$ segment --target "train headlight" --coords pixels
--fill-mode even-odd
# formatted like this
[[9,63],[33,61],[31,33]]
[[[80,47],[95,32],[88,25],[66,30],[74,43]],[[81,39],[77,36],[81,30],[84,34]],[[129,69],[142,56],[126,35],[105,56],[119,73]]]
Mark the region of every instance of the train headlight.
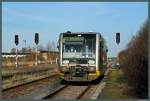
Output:
[[66,67],[62,67],[61,69],[64,73],[65,71],[66,73],[67,69]]
[[88,67],[89,72],[95,72],[96,68],[94,67]]
[[63,64],[68,64],[69,62],[69,60],[63,60]]
[[89,60],[88,63],[91,64],[95,64],[95,60]]

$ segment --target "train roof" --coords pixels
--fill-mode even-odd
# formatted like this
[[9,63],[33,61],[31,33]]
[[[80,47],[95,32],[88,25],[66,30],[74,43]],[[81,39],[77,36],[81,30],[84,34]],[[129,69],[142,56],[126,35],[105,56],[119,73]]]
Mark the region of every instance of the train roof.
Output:
[[66,31],[68,32],[64,32],[61,34],[101,34],[98,32],[76,32]]
[[93,31],[89,32],[74,32],[68,31],[66,32],[59,33],[61,34],[59,35],[63,34],[67,34],[65,35],[71,34],[69,35],[78,34],[99,34],[102,40],[104,40],[104,39],[100,32],[91,32]]

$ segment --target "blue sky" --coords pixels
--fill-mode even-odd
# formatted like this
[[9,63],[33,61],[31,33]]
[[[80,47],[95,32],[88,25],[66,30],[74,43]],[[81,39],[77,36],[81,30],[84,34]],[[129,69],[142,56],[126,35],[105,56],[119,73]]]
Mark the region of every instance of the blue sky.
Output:
[[[11,48],[15,47],[14,40],[14,34],[18,34],[20,38],[19,49],[25,46],[23,41],[24,39],[28,42],[25,44],[32,47],[35,45],[34,40],[34,35],[37,31],[40,35],[40,42],[44,47],[48,42],[52,40],[56,42],[58,39],[59,33],[68,31],[69,30],[73,32],[87,32],[89,31],[100,32],[107,42],[109,53],[108,51],[108,56],[116,56],[117,52],[117,46],[121,50],[125,48],[128,43],[134,34],[135,36],[141,26],[145,21],[148,17],[148,3],[144,2],[107,2],[51,2],[45,2],[41,3],[41,2],[24,3],[14,2],[15,3],[10,2],[6,2],[2,4],[2,52],[10,52]],[[121,35],[121,41],[119,46],[116,45],[115,40],[115,33],[120,31]]]

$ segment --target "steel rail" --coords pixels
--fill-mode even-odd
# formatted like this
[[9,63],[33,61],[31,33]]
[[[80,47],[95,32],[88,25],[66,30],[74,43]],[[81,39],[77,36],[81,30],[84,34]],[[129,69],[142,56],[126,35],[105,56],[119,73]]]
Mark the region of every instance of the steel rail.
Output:
[[6,91],[11,89],[15,89],[22,86],[36,82],[49,78],[51,78],[57,76],[58,76],[58,74],[55,74],[42,78],[35,80],[31,81],[21,84],[8,88],[2,90],[2,92],[6,92]]

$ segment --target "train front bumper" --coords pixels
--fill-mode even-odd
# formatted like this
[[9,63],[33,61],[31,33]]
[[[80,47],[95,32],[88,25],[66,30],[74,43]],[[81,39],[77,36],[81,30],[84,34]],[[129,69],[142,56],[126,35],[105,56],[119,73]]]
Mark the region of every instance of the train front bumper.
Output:
[[78,76],[70,76],[69,74],[65,73],[59,73],[61,79],[65,80],[66,81],[81,81],[79,82],[84,81],[91,81],[95,80],[103,74],[99,71],[94,72],[96,73],[89,73],[86,75],[82,77]]

